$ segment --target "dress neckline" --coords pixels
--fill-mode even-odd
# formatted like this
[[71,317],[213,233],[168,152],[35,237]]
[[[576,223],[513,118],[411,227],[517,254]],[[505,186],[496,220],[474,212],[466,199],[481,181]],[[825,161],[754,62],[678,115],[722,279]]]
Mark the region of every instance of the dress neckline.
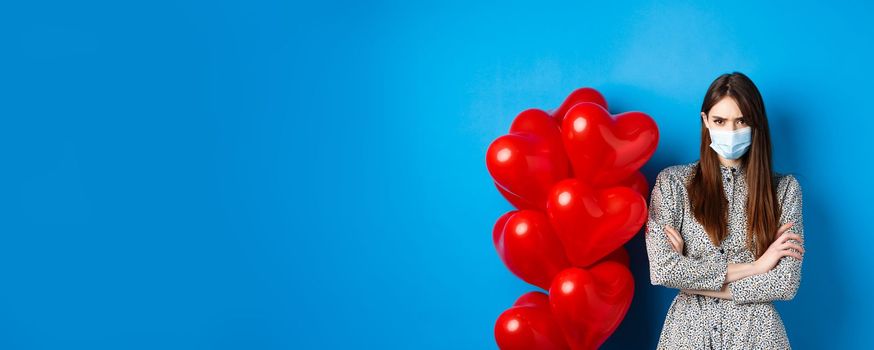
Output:
[[[739,165],[733,166],[728,166],[721,163],[720,164],[720,169],[721,173],[729,175],[731,175],[733,171],[736,174],[743,174],[745,171],[745,166],[742,161],[737,164]],[[696,161],[692,164],[696,165],[700,165],[700,159]]]

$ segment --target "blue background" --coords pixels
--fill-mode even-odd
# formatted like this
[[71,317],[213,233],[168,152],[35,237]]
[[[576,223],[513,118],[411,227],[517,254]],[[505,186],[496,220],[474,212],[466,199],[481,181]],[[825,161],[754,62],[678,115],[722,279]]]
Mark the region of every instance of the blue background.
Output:
[[[803,2],[731,2],[710,6],[693,2],[455,3],[187,1],[69,2],[26,1],[0,4],[0,318],[0,349],[317,349],[346,348],[401,349],[494,348],[493,320],[521,294],[536,289],[515,278],[499,261],[490,239],[493,220],[511,208],[492,187],[483,158],[489,142],[505,132],[515,114],[529,107],[555,108],[572,89],[589,85],[605,93],[613,113],[641,109],[660,124],[661,142],[654,157],[643,169],[650,181],[662,167],[697,160],[700,104],[708,84],[719,74],[736,70],[747,73],[762,90],[771,122],[777,171],[796,173],[803,186],[807,252],[802,287],[793,302],[777,302],[795,349],[872,347],[872,232],[870,134],[874,127],[870,111],[874,26],[864,2],[825,7]],[[638,287],[630,313],[605,348],[654,348],[673,290],[650,285],[641,235],[628,243]]]

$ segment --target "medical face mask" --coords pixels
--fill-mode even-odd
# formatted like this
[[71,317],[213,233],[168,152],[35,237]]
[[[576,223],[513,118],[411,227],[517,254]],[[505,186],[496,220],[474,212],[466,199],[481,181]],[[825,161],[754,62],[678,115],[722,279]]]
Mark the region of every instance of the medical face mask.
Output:
[[751,144],[751,127],[746,127],[732,131],[725,131],[708,129],[712,141],[710,147],[725,159],[734,160],[739,158],[747,152]]

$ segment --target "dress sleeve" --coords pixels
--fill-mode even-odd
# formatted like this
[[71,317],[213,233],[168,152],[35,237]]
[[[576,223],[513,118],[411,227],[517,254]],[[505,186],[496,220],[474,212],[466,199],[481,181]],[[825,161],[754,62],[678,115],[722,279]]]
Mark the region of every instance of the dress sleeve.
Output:
[[700,258],[686,257],[673,250],[665,232],[665,225],[669,225],[680,231],[682,222],[683,204],[679,198],[679,189],[674,186],[682,186],[681,182],[672,180],[672,175],[665,170],[661,171],[657,176],[650,199],[649,213],[645,235],[645,239],[650,267],[650,276],[652,285],[662,285],[669,288],[684,289],[721,290],[725,281],[727,270],[727,260],[724,254],[713,253]]
[[[740,280],[729,283],[729,288],[735,302],[741,304],[759,302],[768,302],[776,300],[789,300],[793,299],[800,285],[802,261],[790,256],[784,256],[773,269],[766,273],[747,277]],[[782,211],[780,221],[781,226],[789,222],[795,222],[788,232],[793,232],[804,238],[802,216],[802,194],[800,185],[795,177],[791,175],[786,175],[787,184],[782,203]],[[792,242],[804,246],[795,240],[789,240]]]

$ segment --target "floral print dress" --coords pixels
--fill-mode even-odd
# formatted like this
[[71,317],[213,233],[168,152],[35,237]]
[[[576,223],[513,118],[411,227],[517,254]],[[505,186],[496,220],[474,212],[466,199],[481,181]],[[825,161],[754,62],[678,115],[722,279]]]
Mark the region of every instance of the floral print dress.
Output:
[[[751,263],[755,261],[754,254],[745,245],[747,219],[746,210],[747,186],[742,164],[738,168],[720,165],[725,195],[728,200],[728,216],[729,236],[718,246],[714,246],[691,212],[686,185],[693,175],[699,161],[688,164],[671,166],[661,171],[656,179],[650,200],[650,206],[645,239],[650,267],[651,284],[678,289],[693,289],[722,290],[729,263]],[[668,309],[659,340],[658,349],[789,349],[790,345],[782,320],[772,302],[776,300],[791,300],[795,295],[801,281],[801,260],[785,255],[773,269],[766,273],[747,277],[728,284],[733,300],[722,299],[679,291]],[[788,230],[803,237],[801,187],[793,175],[775,173],[776,190],[781,210],[780,225],[790,222],[796,223]],[[684,238],[684,255],[673,250],[664,230],[665,224],[674,227]]]

